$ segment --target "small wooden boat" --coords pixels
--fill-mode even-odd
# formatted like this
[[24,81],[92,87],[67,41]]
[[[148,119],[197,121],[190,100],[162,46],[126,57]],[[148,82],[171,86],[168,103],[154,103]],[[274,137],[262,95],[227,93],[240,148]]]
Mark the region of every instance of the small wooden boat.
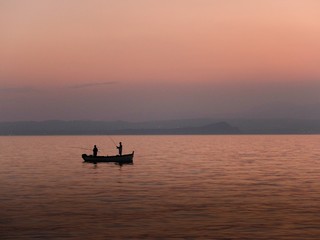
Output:
[[126,163],[133,163],[133,161],[134,151],[130,154],[121,155],[109,156],[96,156],[96,157],[92,155],[82,154],[82,158],[83,158],[85,162],[95,163],[104,162],[113,162],[121,164]]

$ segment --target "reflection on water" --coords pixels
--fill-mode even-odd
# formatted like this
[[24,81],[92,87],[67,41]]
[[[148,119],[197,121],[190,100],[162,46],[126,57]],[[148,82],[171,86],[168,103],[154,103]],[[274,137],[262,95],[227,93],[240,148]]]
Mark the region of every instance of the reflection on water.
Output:
[[95,169],[97,166],[97,164],[113,164],[119,166],[121,168],[122,166],[133,165],[133,161],[132,163],[126,163],[110,162],[105,162],[107,163],[103,162],[83,162],[83,164],[87,164],[92,165],[93,163]]
[[105,136],[70,136],[66,137],[0,137],[0,192],[0,239],[31,239],[35,238],[60,239],[170,238],[209,239],[320,239],[320,136],[114,136],[116,141],[121,140],[124,144],[124,153],[135,150],[134,165],[118,165],[111,163],[88,164],[82,162],[81,153],[91,153],[80,148],[90,148],[96,143],[103,155],[117,153],[113,146]]

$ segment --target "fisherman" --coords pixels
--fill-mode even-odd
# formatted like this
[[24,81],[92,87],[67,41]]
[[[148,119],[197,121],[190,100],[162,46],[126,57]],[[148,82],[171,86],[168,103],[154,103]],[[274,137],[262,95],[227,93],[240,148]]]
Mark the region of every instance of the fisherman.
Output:
[[96,146],[97,145],[94,145],[93,152],[93,156],[96,157],[97,157],[98,149]]
[[119,146],[116,146],[119,151],[119,154],[121,157],[122,153],[122,144],[123,143],[119,142]]

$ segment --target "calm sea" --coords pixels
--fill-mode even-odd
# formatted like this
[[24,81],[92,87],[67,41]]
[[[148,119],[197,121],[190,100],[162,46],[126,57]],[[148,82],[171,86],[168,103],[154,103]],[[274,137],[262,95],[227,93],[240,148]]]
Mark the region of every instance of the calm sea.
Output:
[[[303,136],[285,135],[262,136],[213,136],[111,136],[52,136],[0,137],[0,239],[168,239],[173,238],[192,239],[320,239],[320,135]],[[122,141],[125,153],[135,150],[134,164],[121,166],[110,163],[90,164],[82,162],[81,153],[89,153],[95,143],[101,150],[100,154],[116,154],[116,149],[113,142]]]

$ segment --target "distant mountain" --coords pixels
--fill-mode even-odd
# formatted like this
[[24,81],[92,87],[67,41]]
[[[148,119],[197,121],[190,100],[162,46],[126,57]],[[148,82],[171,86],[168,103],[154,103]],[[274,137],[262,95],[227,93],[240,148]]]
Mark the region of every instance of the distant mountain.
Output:
[[145,122],[106,121],[44,121],[38,122],[34,121],[24,122],[0,122],[0,135],[102,135],[133,134],[131,135],[144,134],[320,134],[320,120],[304,119],[222,119],[218,120],[210,119],[184,119],[180,120],[155,121]]
[[197,126],[185,127],[183,124],[182,127],[169,127],[171,124],[164,124],[162,125],[158,123],[134,123],[118,121],[114,122],[92,121],[50,121],[34,122],[4,122],[0,123],[0,135],[87,135],[136,134],[214,134],[236,134],[241,133],[239,129],[230,125],[224,121],[203,126]]
[[225,122],[217,122],[219,123],[215,123],[199,127],[191,127],[169,128],[156,128],[134,129],[125,129],[111,132],[114,134],[178,134],[176,135],[183,134],[239,134],[240,130],[237,128],[232,126]]
[[225,121],[227,121],[234,126],[236,126],[240,129],[242,133],[251,134],[320,134],[320,119],[229,119]]

